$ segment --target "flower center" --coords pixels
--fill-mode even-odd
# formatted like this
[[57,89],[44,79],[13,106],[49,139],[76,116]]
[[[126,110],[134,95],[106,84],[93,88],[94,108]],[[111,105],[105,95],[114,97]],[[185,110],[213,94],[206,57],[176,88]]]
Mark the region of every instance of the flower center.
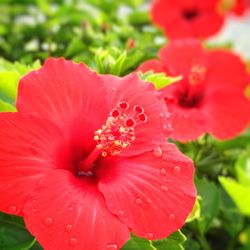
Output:
[[83,176],[88,177],[95,176],[94,171],[97,164],[98,166],[98,159],[100,159],[100,155],[103,157],[120,155],[121,151],[130,146],[135,139],[135,127],[139,124],[147,122],[147,116],[144,111],[143,107],[139,105],[135,105],[132,107],[130,107],[129,103],[125,101],[121,101],[118,106],[113,109],[107,119],[105,124],[99,129],[95,131],[94,136],[94,141],[96,142],[96,146],[92,152],[84,159],[79,163],[78,167],[78,171],[77,175],[80,177]]
[[101,156],[105,157],[109,155],[113,156],[118,155],[122,152],[121,151],[131,145],[131,144],[135,139],[135,126],[141,123],[147,122],[147,116],[144,112],[144,109],[140,105],[136,105],[131,108],[128,102],[124,101],[121,101],[116,108],[111,111],[109,116],[105,124],[99,129],[95,131],[94,139],[96,142],[96,148],[101,151]]
[[182,13],[183,16],[186,20],[190,21],[196,18],[198,15],[199,14],[197,10],[195,9],[186,9],[188,10],[184,10]]

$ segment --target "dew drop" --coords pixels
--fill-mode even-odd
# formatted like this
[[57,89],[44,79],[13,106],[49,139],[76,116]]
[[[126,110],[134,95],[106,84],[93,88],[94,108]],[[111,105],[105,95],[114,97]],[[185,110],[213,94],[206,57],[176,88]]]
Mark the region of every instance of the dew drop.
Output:
[[108,244],[106,247],[107,250],[117,250],[118,249],[118,245],[116,244]]
[[163,178],[163,182],[168,182],[168,179],[167,178]]
[[162,147],[159,146],[155,147],[153,151],[153,155],[158,158],[160,158],[161,157],[163,153],[161,148]]
[[150,240],[152,240],[154,237],[153,233],[149,233],[145,235],[146,238]]
[[46,226],[51,226],[53,223],[53,219],[48,217],[49,218],[46,218],[44,222]]
[[152,203],[152,201],[149,197],[147,200],[148,203]]
[[73,207],[69,207],[69,211],[73,211],[75,209]]
[[9,210],[10,213],[15,214],[17,211],[17,207],[13,206],[9,206],[8,210]]
[[21,193],[20,189],[19,191],[18,189],[16,192],[17,195]]
[[163,185],[162,187],[161,185],[161,190],[164,191],[168,191],[168,187]]
[[160,171],[160,172],[162,175],[166,175],[167,172],[166,169],[162,168]]
[[69,243],[71,246],[76,246],[78,242],[77,238],[70,238]]
[[165,117],[164,116],[163,113],[160,113],[159,116],[161,118]]
[[65,231],[67,232],[71,231],[73,226],[71,224],[67,224],[65,227]]
[[175,219],[175,215],[174,214],[170,214],[169,217],[169,219],[174,220]]
[[142,200],[139,198],[138,197],[135,201],[137,205],[141,205],[142,204]]
[[180,173],[181,169],[179,166],[175,166],[173,170],[175,174],[176,174]]

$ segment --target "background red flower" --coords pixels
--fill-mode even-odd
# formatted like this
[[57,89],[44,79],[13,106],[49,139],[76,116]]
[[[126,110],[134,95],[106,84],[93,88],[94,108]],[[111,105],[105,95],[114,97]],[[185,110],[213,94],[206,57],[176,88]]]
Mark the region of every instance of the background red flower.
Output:
[[250,103],[245,93],[249,80],[249,75],[246,70],[246,66],[238,56],[226,50],[218,49],[207,52],[197,40],[188,39],[186,40],[175,40],[159,51],[159,61],[153,59],[145,63],[138,69],[144,71],[153,70],[159,73],[163,71],[172,76],[183,76],[182,80],[164,88],[161,91],[172,115],[172,120],[173,132],[171,136],[174,140],[186,141],[193,140],[204,133],[208,132],[219,139],[228,139],[237,135],[247,127],[249,119]]
[[222,26],[224,21],[223,15],[219,12],[219,8],[220,0],[158,0],[154,0],[151,11],[152,21],[164,30],[168,38],[172,39],[175,38],[196,37],[197,38],[206,38],[218,32]]

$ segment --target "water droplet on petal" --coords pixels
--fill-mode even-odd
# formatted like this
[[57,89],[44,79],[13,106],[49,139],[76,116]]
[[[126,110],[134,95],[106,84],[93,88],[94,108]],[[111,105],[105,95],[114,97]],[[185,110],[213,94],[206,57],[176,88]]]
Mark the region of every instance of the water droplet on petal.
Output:
[[21,193],[20,189],[19,191],[18,189],[16,192],[17,195]]
[[69,224],[65,226],[65,231],[67,232],[71,231],[73,226],[70,224]]
[[73,206],[69,207],[69,211],[73,211],[75,209],[72,207]]
[[160,171],[160,172],[162,175],[166,175],[167,172],[166,169],[162,168]]
[[8,211],[13,214],[15,214],[17,211],[17,207],[13,206],[9,206]]
[[176,174],[180,173],[181,169],[179,166],[175,166],[173,170],[175,174]]
[[138,197],[135,201],[137,205],[141,205],[142,204],[142,200],[139,198]]
[[69,243],[71,246],[76,246],[78,242],[77,238],[70,238]]
[[148,203],[152,203],[152,201],[149,197],[147,200]]
[[153,155],[158,158],[160,158],[162,155],[163,154],[162,149],[160,146],[156,146],[158,147],[155,147],[153,151]]
[[169,217],[169,219],[173,220],[174,218],[175,220],[175,215],[174,214],[170,214]]
[[164,191],[168,191],[168,187],[163,185],[162,187],[161,185],[161,190]]
[[107,250],[117,250],[118,249],[118,245],[116,244],[108,244],[106,247]]
[[53,223],[53,219],[48,217],[49,218],[46,218],[44,222],[46,226],[51,226]]

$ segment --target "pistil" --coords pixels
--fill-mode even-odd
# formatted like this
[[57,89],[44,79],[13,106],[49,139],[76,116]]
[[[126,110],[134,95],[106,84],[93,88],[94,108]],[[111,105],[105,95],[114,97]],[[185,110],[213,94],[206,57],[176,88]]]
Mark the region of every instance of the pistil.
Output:
[[99,157],[101,153],[102,152],[95,147],[93,151],[83,160],[79,163],[78,169],[79,175],[91,175],[92,170],[93,172],[94,163]]

